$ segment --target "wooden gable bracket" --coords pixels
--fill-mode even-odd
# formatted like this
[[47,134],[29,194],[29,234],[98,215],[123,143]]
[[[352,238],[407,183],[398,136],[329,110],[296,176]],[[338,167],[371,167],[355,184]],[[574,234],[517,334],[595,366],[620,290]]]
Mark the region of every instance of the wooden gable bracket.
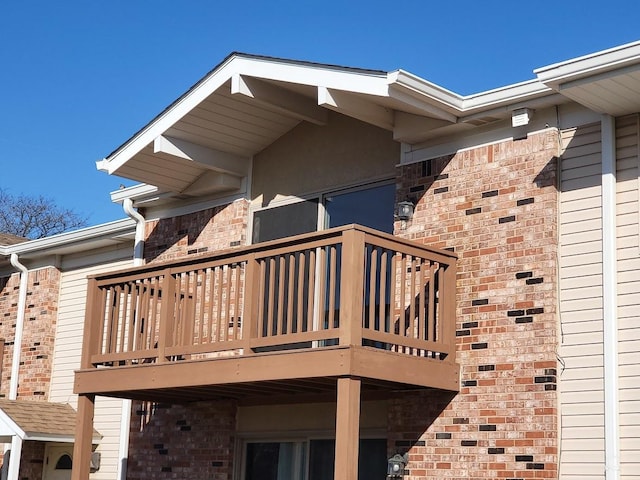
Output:
[[318,88],[318,105],[324,107],[387,130],[393,130],[394,126],[394,116],[392,110],[358,98],[341,91],[320,86]]
[[235,95],[243,95],[252,99],[268,109],[301,120],[307,121],[314,124],[322,126],[327,124],[328,114],[326,110],[318,106],[315,101],[296,93],[255,78],[238,74],[234,74],[231,79],[231,93]]
[[187,141],[167,136],[162,135],[155,138],[153,144],[153,148],[154,154],[168,156],[172,156],[180,159],[192,161],[209,170],[241,177],[247,176],[250,168],[251,158],[230,153],[206,147]]

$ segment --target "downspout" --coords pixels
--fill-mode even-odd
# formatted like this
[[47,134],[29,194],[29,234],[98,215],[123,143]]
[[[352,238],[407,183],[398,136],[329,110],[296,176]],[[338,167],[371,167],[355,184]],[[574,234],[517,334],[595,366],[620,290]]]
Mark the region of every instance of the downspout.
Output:
[[10,262],[13,267],[17,269],[20,273],[19,295],[17,309],[17,314],[15,332],[13,353],[11,375],[9,393],[9,400],[16,400],[18,388],[18,381],[22,341],[25,315],[27,293],[28,277],[28,270],[24,265],[19,262],[16,252],[10,255]]
[[605,480],[618,480],[620,468],[619,453],[619,429],[618,406],[619,399],[618,370],[617,265],[616,218],[616,155],[615,118],[604,114],[601,119],[602,135],[602,191],[603,293],[603,346],[604,368],[604,402],[605,442]]
[[[126,480],[130,429],[132,404],[131,400],[126,399],[122,401],[122,411],[120,429],[120,434],[119,451],[118,455],[119,461],[117,478],[120,480]],[[123,202],[123,208],[126,214],[136,222],[136,229],[134,242],[133,263],[134,266],[141,266],[143,263],[145,224],[145,219],[138,211],[133,208],[133,202],[130,198],[126,198]]]
[[145,227],[145,219],[138,211],[133,208],[133,202],[130,198],[126,198],[123,203],[123,208],[126,214],[131,218],[136,221],[136,228],[133,261],[134,266],[140,266],[143,264],[143,260]]
[[[9,400],[17,400],[19,372],[22,340],[23,335],[29,271],[24,265],[20,263],[16,253],[10,254],[10,262],[13,267],[20,272],[20,278],[16,321],[14,341],[10,384],[9,393]],[[16,480],[18,479],[22,445],[22,439],[17,435],[13,435],[11,445],[11,454],[9,458],[8,480]]]

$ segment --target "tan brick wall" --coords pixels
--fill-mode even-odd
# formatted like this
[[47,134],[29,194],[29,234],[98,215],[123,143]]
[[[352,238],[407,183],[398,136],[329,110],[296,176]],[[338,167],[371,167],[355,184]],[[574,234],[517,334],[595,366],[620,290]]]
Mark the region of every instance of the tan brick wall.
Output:
[[556,177],[557,131],[546,131],[521,140],[503,142],[399,168],[398,200],[411,199],[416,202],[415,216],[404,229],[397,223],[396,233],[406,238],[439,247],[452,249],[459,255],[457,285],[457,325],[458,361],[461,366],[461,392],[449,403],[446,395],[425,393],[396,399],[389,410],[389,441],[391,451],[410,452],[409,478],[557,478],[556,311],[557,192],[555,187]]
[[[21,355],[20,376],[18,386],[18,399],[42,400],[46,401],[48,398],[51,375],[57,316],[60,273],[57,269],[51,267],[32,271],[29,275]],[[0,337],[6,341],[2,363],[2,375],[0,385],[0,397],[8,397],[14,347],[15,329],[17,316],[20,275],[16,274],[0,279]]]
[[247,234],[248,202],[244,200],[239,200],[230,204],[204,210],[190,214],[153,221],[146,222],[145,261],[149,262],[171,260],[199,254],[203,254],[233,248],[245,244]]
[[232,480],[237,406],[231,401],[212,401],[170,406],[135,402],[132,411],[132,430],[130,438],[130,453],[128,461],[127,480],[149,480],[174,478],[196,480]]

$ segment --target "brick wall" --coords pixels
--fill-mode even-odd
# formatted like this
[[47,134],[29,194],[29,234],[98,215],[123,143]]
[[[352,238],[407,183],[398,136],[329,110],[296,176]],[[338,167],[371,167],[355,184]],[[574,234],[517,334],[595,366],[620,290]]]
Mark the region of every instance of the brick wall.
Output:
[[231,401],[211,401],[171,406],[135,402],[133,408],[132,430],[130,437],[130,453],[128,461],[128,480],[146,480],[174,478],[196,480],[232,480],[237,406]]
[[200,211],[191,214],[148,222],[146,224],[145,258],[146,262],[169,260],[183,258],[188,256],[232,248],[245,244],[247,232],[248,204],[247,200],[239,200],[230,204]]
[[[458,361],[462,366],[461,391],[457,395],[429,392],[410,393],[391,400],[388,415],[389,454],[409,452],[408,478],[520,479],[557,477],[556,322],[556,259],[557,243],[556,178],[557,132],[549,130],[520,140],[503,142],[398,168],[397,187],[398,200],[412,199],[416,204],[415,217],[406,225],[396,223],[396,235],[419,242],[453,250],[459,255],[457,289],[457,325]],[[146,408],[138,406],[134,415],[129,462],[129,479],[182,478],[232,478],[235,407],[227,403],[204,402],[185,406]],[[242,202],[147,224],[146,261],[165,260],[244,245],[247,229],[247,202]]]
[[22,446],[19,476],[19,480],[41,480],[43,475],[44,460],[46,443],[38,441],[25,441]]
[[521,140],[507,141],[398,168],[398,200],[410,199],[417,203],[414,218],[405,226],[396,223],[396,234],[415,241],[453,250],[459,255],[457,285],[457,325],[458,361],[461,365],[461,392],[450,402],[440,394],[416,394],[393,401],[389,411],[389,437],[391,453],[409,451],[408,478],[523,479],[557,477],[556,322],[556,258],[557,244],[556,179],[557,131],[546,131]]
[[[52,267],[30,271],[29,276],[24,325],[18,393],[18,399],[47,400],[51,375],[57,315],[60,272]],[[15,329],[17,316],[20,274],[13,275],[0,279],[0,337],[5,339],[5,347],[2,363],[2,375],[0,383],[0,397],[8,397],[14,347]]]
[[[127,480],[146,480],[176,478],[216,480],[232,480],[236,421],[236,405],[232,402],[202,402],[183,405],[166,405],[135,402],[132,411],[132,420],[127,471]],[[230,204],[176,217],[146,223],[145,262],[165,261],[224,250],[244,245],[246,241],[248,213],[248,202],[240,200]]]

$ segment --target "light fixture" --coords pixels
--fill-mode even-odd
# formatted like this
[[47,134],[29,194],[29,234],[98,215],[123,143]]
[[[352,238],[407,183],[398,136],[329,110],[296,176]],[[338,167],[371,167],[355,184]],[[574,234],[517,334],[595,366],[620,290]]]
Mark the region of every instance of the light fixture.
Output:
[[414,210],[414,204],[409,201],[402,201],[397,203],[396,209],[396,213],[395,217],[402,221],[406,221],[410,220],[413,216]]
[[516,127],[521,126],[528,125],[534,113],[534,110],[529,108],[521,108],[512,111],[512,127]]
[[387,478],[398,478],[403,476],[405,468],[408,462],[408,452],[403,455],[397,454],[388,459]]

